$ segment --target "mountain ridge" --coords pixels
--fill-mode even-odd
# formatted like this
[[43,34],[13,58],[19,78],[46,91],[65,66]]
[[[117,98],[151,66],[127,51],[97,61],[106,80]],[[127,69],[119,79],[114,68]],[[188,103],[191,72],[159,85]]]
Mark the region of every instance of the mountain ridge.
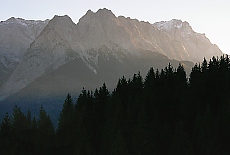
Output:
[[[55,15],[47,24],[37,37],[33,41],[24,56],[22,60],[13,71],[11,75],[1,88],[0,92],[0,96],[4,98],[20,91],[21,89],[26,87],[38,78],[44,75],[49,74],[72,61],[76,60],[85,64],[94,75],[102,78],[111,72],[109,69],[102,65],[111,66],[111,70],[116,69],[116,65],[121,68],[123,64],[127,69],[114,75],[116,79],[123,74],[130,68],[134,72],[138,72],[134,68],[142,71],[149,67],[156,66],[160,68],[164,67],[169,62],[174,61],[175,64],[181,61],[190,61],[197,62],[206,55],[198,52],[201,50],[209,50],[205,53],[213,52],[217,55],[222,55],[222,53],[218,48],[213,46],[207,38],[193,31],[189,24],[180,20],[172,20],[168,25],[169,29],[165,30],[164,27],[167,27],[167,22],[151,24],[148,22],[140,22],[136,19],[126,18],[122,16],[116,17],[111,10],[105,9],[100,9],[95,13],[90,10],[75,24],[68,15],[62,16]],[[140,67],[131,67],[137,65],[136,62],[140,63]],[[68,72],[78,72],[78,70],[72,70]],[[108,78],[105,82],[110,83]],[[184,31],[189,30],[189,34]],[[138,61],[147,61],[146,63]],[[62,70],[59,74],[62,76]],[[137,60],[134,62],[130,59]],[[75,76],[77,77],[82,79],[82,77]],[[164,62],[157,62],[160,60]],[[15,19],[11,18],[10,21]],[[170,26],[174,21],[175,23]],[[155,57],[160,59],[155,59]]]
[[24,57],[30,45],[40,33],[48,23],[48,20],[43,21],[27,20],[23,20],[25,19],[11,17],[11,18],[5,21],[1,21],[0,24],[0,77],[0,87],[2,86],[4,82],[8,80],[13,72]]

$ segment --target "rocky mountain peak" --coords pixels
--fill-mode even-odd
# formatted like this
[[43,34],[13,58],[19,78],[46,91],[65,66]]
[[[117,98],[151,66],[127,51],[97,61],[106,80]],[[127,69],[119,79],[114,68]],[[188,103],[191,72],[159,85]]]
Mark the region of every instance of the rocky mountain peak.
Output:
[[1,23],[9,25],[7,24],[16,24],[22,21],[24,19],[20,18],[10,17],[12,18],[7,19],[6,21],[2,21]]
[[94,14],[94,13],[90,8],[86,13],[86,15],[90,15]]
[[99,9],[96,13],[96,15],[103,16],[101,17],[106,16],[115,17],[115,16],[111,10],[104,8],[103,9]]
[[17,19],[14,17],[12,17],[6,20],[7,21],[15,21]]
[[187,38],[192,35],[195,34],[196,34],[190,25],[187,21],[184,21],[176,19],[173,19],[169,21],[163,21],[154,23],[153,26],[157,28],[157,29],[166,33],[170,35],[176,36],[175,35],[176,33],[183,36],[183,37]]
[[96,20],[108,20],[109,18],[112,19],[117,17],[112,13],[112,11],[105,8],[104,9],[100,9],[96,12],[94,12],[90,10],[88,10],[86,14],[78,21],[81,22],[90,22],[91,20],[95,21]]
[[50,20],[49,25],[52,24],[56,24],[54,25],[62,24],[59,26],[63,26],[63,24],[67,24],[71,23],[72,25],[73,22],[71,18],[67,15],[61,16],[56,15]]
[[48,23],[48,20],[43,21],[37,20],[27,20],[20,18],[18,18],[12,17],[7,20],[2,22],[0,22],[0,41],[1,39],[0,46],[0,63],[5,64],[3,65],[7,68],[11,68],[13,69],[17,67],[18,63],[20,63],[30,45],[34,40],[40,33]]
[[5,25],[9,26],[8,25],[16,27],[16,25],[18,25],[24,27],[31,27],[35,26],[35,27],[39,26],[42,27],[42,25],[45,25],[50,21],[47,19],[43,21],[41,20],[26,20],[22,18],[18,18],[12,17],[8,19],[8,20],[0,22],[0,25]]
[[191,28],[191,27],[188,22],[184,21],[184,22],[181,20],[175,19],[173,19],[169,21],[163,21],[154,23],[153,25],[160,30],[164,30],[169,31],[176,28],[179,29],[183,28],[184,27]]
[[172,19],[174,20],[167,21],[163,21],[154,23],[153,26],[157,28],[159,30],[168,32],[172,31],[179,30],[183,33],[185,34],[189,34],[194,33],[193,29],[192,28],[188,22],[186,21],[179,20],[177,19]]
[[58,16],[60,15],[55,15],[52,20],[64,19],[71,20],[71,19],[68,15]]
[[[100,61],[106,61],[105,65],[110,58],[123,63],[124,58],[129,59],[134,58],[139,59],[142,57],[151,61],[147,55],[156,55],[156,53],[161,57],[177,60],[190,61],[197,62],[202,61],[203,57],[210,58],[210,56],[223,55],[217,46],[213,46],[207,38],[200,34],[193,31],[188,22],[175,19],[168,21],[164,21],[153,24],[146,22],[141,22],[136,19],[127,18],[122,16],[116,17],[110,10],[103,8],[94,13],[90,10],[82,17],[76,25],[69,16],[56,16],[46,25],[36,30],[36,34],[33,29],[27,29],[29,26],[22,26],[18,24],[12,24],[17,26],[14,31],[8,29],[7,25],[3,30],[0,26],[0,40],[6,40],[6,35],[10,38],[5,42],[0,42],[0,58],[4,56],[11,61],[7,56],[15,55],[14,58],[18,58],[17,53],[22,53],[20,57],[24,57],[24,61],[19,64],[12,74],[9,80],[5,83],[0,92],[0,96],[7,96],[16,92],[25,87],[39,77],[45,74],[55,70],[75,59],[81,60],[83,64],[95,74],[99,74],[100,70]],[[18,44],[12,45],[15,38]],[[22,46],[24,42],[23,50],[19,51]],[[26,20],[22,22],[20,23],[31,22]],[[13,39],[9,37],[14,35]],[[26,56],[24,54],[27,48]],[[3,64],[7,64],[5,60],[4,61]],[[18,20],[13,18],[10,20]]]
[[[65,37],[68,38],[71,34],[73,30],[74,28],[75,30],[76,25],[68,15],[60,16],[55,15],[49,22],[42,32],[41,35],[43,35],[43,33],[46,37],[50,32],[51,31],[56,32],[54,33],[58,34],[58,37],[65,38]],[[54,38],[52,39],[55,39],[55,35]]]
[[117,30],[118,18],[111,12],[113,11],[103,8],[105,9],[100,9],[96,12],[95,13],[90,10],[88,10],[86,14],[80,19],[77,25],[77,29],[79,36],[78,40],[82,43],[80,44],[85,44],[82,46],[89,48],[99,48],[104,45],[108,45],[108,42],[116,42],[115,36],[119,35],[121,33],[115,33]]

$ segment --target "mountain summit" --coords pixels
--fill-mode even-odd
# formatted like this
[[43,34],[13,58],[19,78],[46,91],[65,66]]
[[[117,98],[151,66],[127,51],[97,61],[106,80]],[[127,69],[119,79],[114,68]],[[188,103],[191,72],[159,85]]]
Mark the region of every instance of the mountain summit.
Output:
[[22,60],[31,44],[35,39],[35,38],[39,36],[41,32],[48,23],[49,20],[42,21],[28,20],[13,17],[5,21],[0,22],[0,87],[2,86],[4,82],[8,79],[14,70]]
[[[83,87],[87,87],[87,89],[93,89],[99,86],[105,81],[112,89],[117,79],[123,75],[131,76],[135,72],[139,71],[146,73],[150,67],[159,68],[165,67],[169,62],[176,66],[181,62],[188,69],[192,66],[190,61],[195,62],[199,62],[205,57],[208,59],[214,56],[223,55],[217,46],[212,44],[204,35],[194,32],[189,24],[180,20],[173,20],[151,24],[147,22],[141,22],[135,19],[126,18],[122,16],[116,17],[109,9],[100,9],[96,12],[89,11],[75,24],[68,15],[62,16],[55,16],[49,21],[35,21],[31,22],[25,20],[12,18],[7,21],[0,23],[0,33],[11,26],[3,26],[6,24],[14,23],[11,32],[14,34],[24,34],[24,30],[29,31],[30,23],[36,23],[40,25],[27,43],[23,52],[19,52],[23,57],[13,68],[0,90],[0,95],[3,99],[13,94],[17,93],[26,94],[26,92],[33,92],[33,94],[51,95],[56,94],[62,94],[69,92],[79,91]],[[10,51],[15,52],[14,46],[9,46],[7,50],[3,50],[0,54],[8,53],[11,57]],[[4,33],[6,38],[10,38],[11,33]],[[0,49],[5,42],[0,41]],[[21,39],[15,37],[16,42]],[[13,38],[8,41],[12,42]]]
[[[173,46],[177,48],[177,50],[176,51],[174,47],[175,52],[176,53],[172,55],[177,55],[174,59],[181,60],[189,60],[194,62],[198,62],[202,61],[204,57],[207,59],[209,59],[214,56],[219,56],[223,54],[219,48],[214,44],[211,43],[209,39],[205,36],[205,34],[196,33],[189,24],[189,23],[185,21],[183,22],[179,20],[174,19],[170,21],[166,21],[158,22],[153,24],[157,29],[167,34],[167,35],[171,40],[173,44]],[[172,58],[174,57],[172,56],[168,56]]]
[[212,44],[206,37],[205,35],[194,32],[192,28],[188,22],[183,22],[180,20],[174,20],[162,22],[158,22],[153,24],[146,22],[141,22],[135,19],[126,18],[121,16],[117,17],[109,10],[105,9],[101,9],[94,13],[89,10],[79,21],[77,28],[80,35],[79,39],[82,44],[87,43],[83,46],[91,46],[88,48],[97,48],[102,45],[105,45],[109,47],[115,44],[123,48],[133,52],[140,49],[144,50],[148,50],[160,53],[165,55],[171,59],[182,60],[186,60],[196,62],[202,61],[205,56],[208,59],[215,55],[221,55],[222,53],[217,46]]

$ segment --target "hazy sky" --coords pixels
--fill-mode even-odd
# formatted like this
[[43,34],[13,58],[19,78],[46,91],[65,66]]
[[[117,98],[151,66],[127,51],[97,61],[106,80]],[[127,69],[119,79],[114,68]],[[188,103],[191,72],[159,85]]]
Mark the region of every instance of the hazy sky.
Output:
[[137,0],[139,1],[131,0],[81,0],[40,0],[36,1],[28,0],[0,0],[0,21],[4,21],[11,17],[19,17],[25,19],[51,19],[55,15],[69,15],[75,23],[90,9],[95,12],[101,8],[107,8],[111,10],[117,16],[121,15],[128,17],[135,18],[142,21],[148,21],[152,23],[160,21],[165,21],[173,19],[180,19],[184,21],[188,21],[192,27],[196,32],[203,33],[210,39],[212,43],[217,44],[222,51],[226,53],[230,54],[230,38],[229,40],[230,32],[230,0],[156,0]]

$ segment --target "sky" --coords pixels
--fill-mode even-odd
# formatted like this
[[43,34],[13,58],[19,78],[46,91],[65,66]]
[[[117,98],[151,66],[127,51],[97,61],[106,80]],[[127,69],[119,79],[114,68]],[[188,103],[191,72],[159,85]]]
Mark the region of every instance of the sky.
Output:
[[230,42],[229,38],[230,34],[230,0],[112,0],[43,0],[35,1],[27,0],[0,0],[0,21],[4,21],[12,17],[17,17],[25,19],[32,19],[39,20],[52,19],[56,15],[66,15],[70,16],[72,20],[76,23],[89,9],[95,12],[101,8],[106,8],[110,10],[117,16],[121,15],[126,17],[135,18],[141,21],[147,21],[151,23],[162,21],[167,21],[173,19],[178,19],[189,22],[195,32],[201,33],[205,33],[206,37],[209,38],[212,43],[218,45],[222,52],[226,54],[230,54]]

